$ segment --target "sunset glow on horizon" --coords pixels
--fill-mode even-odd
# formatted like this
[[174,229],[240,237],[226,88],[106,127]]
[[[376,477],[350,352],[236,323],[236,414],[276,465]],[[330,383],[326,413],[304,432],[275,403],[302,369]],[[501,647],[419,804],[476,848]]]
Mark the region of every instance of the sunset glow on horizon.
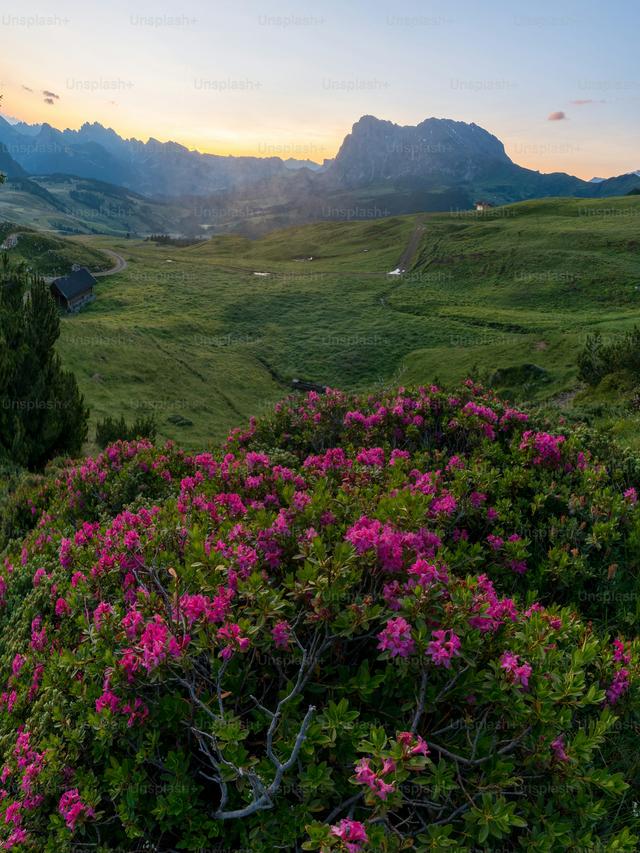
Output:
[[2,14],[3,50],[1,69],[2,114],[11,120],[50,124],[61,129],[96,121],[124,136],[177,142],[200,151],[218,154],[291,157],[319,162],[334,156],[353,123],[365,113],[410,126],[432,116],[476,123],[498,137],[515,163],[545,172],[564,171],[586,178],[621,174],[640,169],[640,85],[635,41],[640,14],[632,3],[621,3],[614,17],[598,2],[540,2],[526,14],[504,0],[497,0],[481,10],[469,0],[438,4],[411,1],[402,5],[357,0],[346,8],[338,2],[277,7],[249,0],[236,8],[215,9],[200,0],[183,7],[146,3],[135,12],[122,0],[91,10],[76,0],[63,0],[45,7],[31,2]]

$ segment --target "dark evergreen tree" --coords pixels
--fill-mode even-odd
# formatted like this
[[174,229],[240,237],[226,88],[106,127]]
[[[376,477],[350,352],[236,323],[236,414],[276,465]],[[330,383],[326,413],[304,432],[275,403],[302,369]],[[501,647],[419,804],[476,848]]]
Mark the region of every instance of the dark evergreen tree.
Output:
[[44,281],[29,274],[23,266],[11,267],[5,255],[0,272],[0,460],[10,461],[31,469],[41,469],[49,458],[62,454],[79,452],[87,436],[88,414],[74,376],[63,369],[54,348],[61,327],[58,310]]

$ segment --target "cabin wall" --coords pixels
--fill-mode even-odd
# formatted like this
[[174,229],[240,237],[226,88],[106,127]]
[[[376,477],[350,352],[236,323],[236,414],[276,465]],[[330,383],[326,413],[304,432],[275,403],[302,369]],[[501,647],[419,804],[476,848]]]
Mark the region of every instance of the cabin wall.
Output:
[[69,313],[73,313],[79,311],[81,308],[95,299],[95,294],[90,290],[79,296],[67,301],[67,309]]

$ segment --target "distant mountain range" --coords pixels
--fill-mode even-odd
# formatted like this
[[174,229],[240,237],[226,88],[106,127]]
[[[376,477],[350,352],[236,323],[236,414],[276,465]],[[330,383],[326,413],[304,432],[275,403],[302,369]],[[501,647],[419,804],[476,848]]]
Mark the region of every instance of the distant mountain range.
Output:
[[468,210],[478,198],[496,204],[550,196],[604,197],[627,194],[640,185],[638,173],[588,181],[561,172],[545,174],[519,166],[509,158],[501,141],[478,125],[445,119],[429,118],[415,126],[402,126],[367,115],[356,122],[334,158],[320,166],[308,160],[210,155],[194,151],[176,143],[127,139],[98,123],[86,123],[78,130],[58,130],[47,124],[11,124],[0,117],[0,169],[12,179],[25,181],[30,176],[69,175],[119,186],[160,203],[165,201],[185,208],[193,228],[208,230],[240,230],[251,233],[303,220],[324,219],[360,219],[419,211]]

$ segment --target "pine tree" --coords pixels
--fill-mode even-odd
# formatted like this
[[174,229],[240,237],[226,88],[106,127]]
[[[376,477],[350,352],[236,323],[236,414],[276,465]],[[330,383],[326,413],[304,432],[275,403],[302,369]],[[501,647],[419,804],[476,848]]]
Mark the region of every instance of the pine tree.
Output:
[[54,348],[60,332],[60,323],[58,310],[44,281],[29,274],[24,267],[11,267],[4,255],[0,272],[0,458],[33,469],[42,468],[48,459],[60,454],[79,452],[87,436],[88,414],[74,376],[63,369]]

